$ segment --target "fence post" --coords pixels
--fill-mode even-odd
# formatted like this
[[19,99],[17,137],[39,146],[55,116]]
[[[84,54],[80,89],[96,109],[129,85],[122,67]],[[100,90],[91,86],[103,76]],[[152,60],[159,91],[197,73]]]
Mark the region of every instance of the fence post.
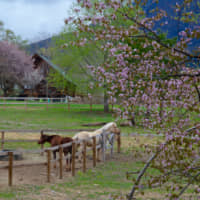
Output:
[[25,109],[27,112],[27,100],[25,98],[24,102],[25,100]]
[[50,176],[51,170],[51,151],[49,150],[47,150],[47,182],[50,182],[50,180],[51,174]]
[[69,98],[67,98],[68,110],[69,112],[70,110],[70,102]]
[[76,148],[76,144],[74,141],[72,144],[72,176],[75,176],[75,160]]
[[121,145],[121,139],[120,132],[117,136],[117,152],[120,153]]
[[13,152],[8,152],[9,160],[8,175],[8,185],[11,186],[12,186],[13,180],[12,182],[13,178]]
[[92,97],[90,100],[90,111],[92,111]]
[[86,170],[86,141],[83,141],[83,171],[85,174]]
[[93,167],[96,167],[96,136],[95,136],[91,139],[93,139]]
[[49,99],[47,97],[46,102],[46,108],[48,112],[48,101]]
[[1,147],[2,151],[4,148],[4,144],[5,132],[3,130],[1,133]]
[[105,149],[106,145],[106,142],[105,133],[103,130],[102,136],[103,140],[102,141],[102,159],[104,163],[106,159],[106,147]]
[[6,101],[7,100],[3,99],[3,103],[4,101],[3,106],[4,111],[6,106]]
[[61,146],[59,149],[59,161],[60,175],[60,179],[64,178],[63,177],[63,149]]
[[[44,144],[41,144],[41,150],[45,149],[44,148]],[[42,135],[44,131],[42,129],[40,132],[41,136]],[[42,157],[44,154],[43,150],[41,153]]]

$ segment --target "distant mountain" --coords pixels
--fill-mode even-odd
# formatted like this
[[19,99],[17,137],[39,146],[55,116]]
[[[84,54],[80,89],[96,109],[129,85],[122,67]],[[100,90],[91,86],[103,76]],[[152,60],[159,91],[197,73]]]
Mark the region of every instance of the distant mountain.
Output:
[[[156,14],[151,11],[157,7],[162,10],[166,11],[167,15],[168,16],[162,19],[162,20],[155,24],[154,29],[156,31],[160,31],[166,33],[168,38],[173,38],[177,37],[177,40],[181,39],[179,37],[179,33],[187,28],[189,28],[193,30],[195,29],[195,26],[200,26],[200,0],[193,0],[186,8],[182,6],[180,10],[176,10],[176,4],[181,5],[182,5],[185,0],[161,0],[157,1],[153,0],[147,0],[145,5],[143,8],[146,13],[147,17],[151,17]],[[191,11],[197,16],[196,21],[192,23],[190,22],[188,23],[181,20],[179,20],[183,17],[182,14]],[[196,40],[191,40],[187,48],[190,51],[196,54],[195,52],[200,46],[200,39]],[[200,61],[197,59],[193,59],[188,62],[188,66],[200,67]],[[161,21],[164,25],[161,27],[160,25]]]
[[[191,28],[195,26],[196,25],[200,26],[200,8],[198,4],[199,2],[200,4],[200,0],[193,0],[190,6],[186,11],[191,9],[194,13],[198,15],[198,17],[196,23],[189,23],[183,22],[179,20],[182,15],[183,9],[184,8],[181,9],[177,12],[175,12],[176,4],[177,2],[180,6],[182,4],[184,0],[175,0],[177,1],[171,0],[159,0],[157,4],[156,2],[158,1],[152,0],[145,0],[146,2],[145,6],[143,8],[146,13],[147,17],[151,17],[153,15],[151,11],[155,8],[157,7],[167,12],[168,16],[160,21],[164,23],[164,24],[161,28],[159,24],[160,22],[155,25],[154,29],[157,30],[161,30],[161,32],[165,32],[166,33],[168,38],[178,37],[176,38],[179,39],[178,33],[186,28]],[[48,48],[51,44],[52,46],[52,38],[47,38],[47,39],[36,42],[29,45],[27,49],[32,54],[37,51],[41,48]],[[200,46],[200,40],[194,40],[192,41],[191,41],[188,47],[188,49],[192,51],[196,49],[195,48]]]
[[[147,17],[150,17],[154,15],[151,11],[157,7],[162,10],[166,11],[168,16],[164,18],[156,24],[154,28],[155,30],[159,30],[160,29],[161,31],[166,33],[168,38],[172,38],[177,36],[179,37],[178,33],[183,30],[187,28],[195,29],[194,28],[194,26],[200,25],[200,19],[199,15],[200,13],[200,9],[199,5],[200,1],[198,0],[193,0],[190,5],[186,8],[182,7],[179,11],[176,11],[176,4],[183,5],[181,4],[185,1],[183,0],[160,0],[157,2],[154,0],[147,0],[147,2],[143,8],[146,13]],[[191,11],[199,17],[196,19],[196,23],[187,23],[180,20],[181,16],[182,17],[183,10],[185,12]],[[192,49],[193,51],[194,47],[200,46],[200,40],[192,40],[188,47],[191,51]],[[160,26],[160,22],[163,22],[164,24],[161,28]]]
[[46,49],[52,45],[52,37],[36,42],[32,43],[28,45],[27,44],[26,50],[29,52],[27,53],[33,54],[39,51],[39,49],[44,48]]

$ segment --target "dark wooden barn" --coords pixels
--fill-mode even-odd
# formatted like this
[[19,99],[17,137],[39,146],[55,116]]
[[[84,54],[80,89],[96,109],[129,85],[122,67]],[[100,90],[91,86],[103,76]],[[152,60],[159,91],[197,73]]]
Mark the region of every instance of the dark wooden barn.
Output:
[[[65,73],[61,68],[51,62],[49,59],[42,55],[37,53],[36,52],[33,56],[34,62],[34,69],[39,71],[43,77],[41,81],[36,85],[34,89],[24,89],[24,96],[44,97],[51,97],[51,98],[55,97],[59,97],[72,96],[74,97],[75,96],[76,86],[72,81],[66,78]],[[67,84],[62,84],[64,85],[64,89],[63,87],[61,91],[48,81],[48,76],[50,72],[50,69],[52,72],[52,70],[61,75]]]

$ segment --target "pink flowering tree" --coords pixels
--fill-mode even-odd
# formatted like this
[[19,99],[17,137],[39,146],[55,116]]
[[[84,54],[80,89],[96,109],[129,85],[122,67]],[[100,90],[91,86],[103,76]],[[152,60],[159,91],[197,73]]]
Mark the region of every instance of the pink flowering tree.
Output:
[[[98,79],[99,87],[106,83],[107,91],[110,100],[119,102],[119,108],[115,111],[123,118],[129,118],[134,115],[140,122],[143,127],[151,129],[159,134],[162,133],[165,138],[165,143],[158,143],[156,149],[150,149],[150,157],[136,179],[128,198],[130,200],[135,196],[135,191],[142,190],[145,183],[140,184],[144,174],[147,173],[149,167],[153,167],[160,172],[156,176],[150,175],[146,184],[150,187],[155,187],[161,185],[169,186],[168,181],[170,181],[170,185],[168,199],[178,199],[191,184],[195,193],[200,191],[198,184],[200,180],[200,158],[199,154],[200,144],[200,124],[198,119],[200,110],[200,71],[198,63],[195,68],[188,67],[187,61],[200,60],[199,52],[200,47],[197,47],[195,52],[188,50],[188,44],[192,41],[197,41],[200,37],[200,26],[195,24],[195,20],[199,20],[198,15],[195,15],[190,9],[191,0],[183,1],[181,5],[177,3],[174,8],[174,12],[178,12],[182,8],[180,20],[187,21],[191,26],[182,30],[178,33],[177,38],[167,39],[166,34],[154,29],[156,23],[160,25],[167,24],[167,12],[156,7],[151,17],[147,17],[142,9],[144,2],[139,0],[133,2],[130,0],[108,0],[102,1],[82,0],[78,0],[78,5],[74,12],[86,11],[87,15],[81,14],[75,17],[71,17],[65,20],[66,24],[72,23],[76,29],[76,34],[87,32],[87,37],[83,37],[66,45],[84,46],[85,44],[97,42],[101,49],[108,56],[100,66],[88,66],[92,73]],[[177,183],[177,177],[181,180]]]
[[30,84],[31,88],[37,81],[39,76],[35,71],[33,67],[33,65],[32,58],[26,54],[23,50],[20,50],[18,46],[7,41],[0,41],[0,69],[1,89],[3,90],[4,96],[7,96],[12,90],[15,84],[16,84],[22,87],[29,86]]

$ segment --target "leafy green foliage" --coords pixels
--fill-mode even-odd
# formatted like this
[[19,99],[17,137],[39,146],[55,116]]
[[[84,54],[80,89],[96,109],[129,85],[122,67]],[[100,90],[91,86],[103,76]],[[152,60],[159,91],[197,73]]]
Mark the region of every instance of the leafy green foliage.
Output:
[[[89,88],[91,83],[95,84],[96,80],[91,74],[86,65],[98,65],[102,61],[103,57],[100,51],[96,45],[90,44],[86,46],[82,47],[71,47],[65,46],[66,41],[70,42],[71,41],[75,41],[79,38],[75,36],[73,32],[67,32],[72,30],[63,30],[60,35],[53,38],[53,43],[52,47],[47,50],[48,51],[42,53],[49,55],[51,58],[53,63],[57,65],[62,68],[65,73],[66,79],[71,80],[76,86],[76,94],[80,94],[84,95],[95,92]],[[58,73],[50,72],[49,77],[49,82],[56,87],[60,89],[65,87],[70,83],[62,80],[65,79]],[[94,90],[98,93],[98,89]]]
[[27,43],[27,41],[22,39],[20,36],[15,35],[15,34],[12,30],[8,29],[5,29],[4,24],[1,20],[0,23],[0,41],[3,40],[18,44],[19,46],[24,47],[25,47],[25,46]]

